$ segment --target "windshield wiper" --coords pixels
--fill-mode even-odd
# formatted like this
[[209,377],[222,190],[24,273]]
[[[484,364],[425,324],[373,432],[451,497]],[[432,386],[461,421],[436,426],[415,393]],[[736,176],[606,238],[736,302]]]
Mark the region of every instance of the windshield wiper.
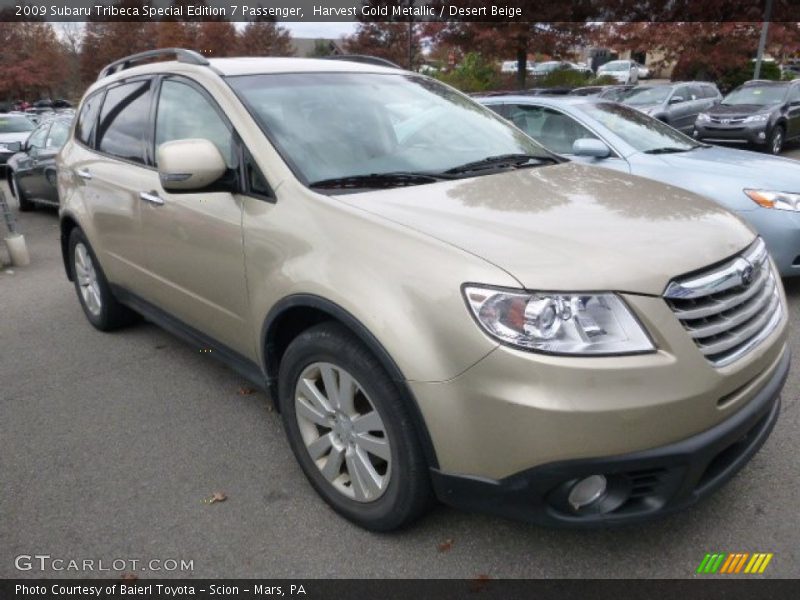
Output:
[[354,175],[321,180],[310,183],[308,187],[319,188],[357,189],[362,188],[387,188],[420,185],[443,180],[450,178],[424,173],[402,172],[388,172],[386,173],[378,173]]
[[674,153],[687,152],[699,146],[695,146],[690,148],[674,147],[666,147],[654,148],[649,150],[645,150],[644,153],[649,154],[663,154]]
[[518,168],[532,166],[539,166],[545,164],[556,164],[560,162],[558,159],[548,156],[538,156],[520,153],[521,154],[509,154],[492,156],[476,161],[469,162],[447,170],[442,173],[445,175],[454,175],[490,169],[511,168]]

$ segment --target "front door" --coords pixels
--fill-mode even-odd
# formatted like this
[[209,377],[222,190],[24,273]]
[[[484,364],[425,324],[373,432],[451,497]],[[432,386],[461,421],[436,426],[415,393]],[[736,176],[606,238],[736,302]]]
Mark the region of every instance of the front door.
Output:
[[[161,186],[157,171],[152,170],[139,188],[142,216],[142,233],[149,276],[148,299],[185,323],[246,356],[252,355],[253,337],[247,317],[248,303],[245,276],[242,231],[242,198],[230,191],[205,191],[186,193],[169,193]],[[173,139],[206,138],[217,146],[228,164],[232,178],[238,173],[239,152],[232,127],[209,95],[195,83],[181,77],[166,77],[161,80],[155,119],[154,159],[157,165],[158,146]]]

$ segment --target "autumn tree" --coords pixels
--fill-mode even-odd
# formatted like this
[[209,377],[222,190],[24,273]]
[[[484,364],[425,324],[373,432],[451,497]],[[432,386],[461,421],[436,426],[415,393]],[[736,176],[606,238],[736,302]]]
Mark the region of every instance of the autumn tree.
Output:
[[0,21],[0,46],[4,49],[0,56],[0,97],[11,99],[58,95],[64,89],[69,73],[66,57],[66,50],[61,43],[51,25],[43,22],[14,22]]
[[278,25],[273,21],[265,20],[256,20],[246,24],[239,37],[238,51],[242,56],[293,56],[293,48],[289,31],[285,28]]
[[[683,79],[705,79],[717,81],[724,87],[731,87],[752,76],[753,68],[752,59],[756,57],[762,22],[688,22],[649,23],[632,23],[598,24],[593,26],[589,37],[597,45],[604,45],[618,51],[624,50],[657,52],[660,57],[654,66],[674,65],[673,77]],[[769,55],[782,60],[800,51],[800,26],[796,23],[770,23],[766,49]]]
[[584,23],[570,22],[463,22],[456,21],[428,26],[434,47],[443,46],[459,49],[461,53],[477,51],[487,58],[498,60],[517,60],[517,83],[520,88],[526,87],[527,61],[530,54],[544,54],[555,57],[568,58],[574,51],[575,47],[583,38],[587,27]]
[[357,25],[356,31],[344,40],[344,46],[347,53],[368,55],[380,57],[411,69],[419,65],[421,56],[421,28],[416,24],[405,22],[362,22]]
[[223,20],[200,22],[197,32],[196,49],[202,54],[209,57],[223,57],[235,55],[238,48],[238,37],[236,29],[233,23]]

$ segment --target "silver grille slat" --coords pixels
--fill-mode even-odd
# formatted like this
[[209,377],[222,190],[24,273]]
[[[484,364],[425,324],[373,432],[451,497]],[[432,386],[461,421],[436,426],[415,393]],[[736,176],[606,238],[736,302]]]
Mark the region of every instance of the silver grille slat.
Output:
[[[772,317],[772,313],[768,310],[741,330],[732,335],[729,339],[708,345],[704,344],[702,345],[698,344],[702,353],[708,355],[719,354],[729,350],[742,342],[742,338],[747,338],[751,337],[760,331],[768,320]],[[770,310],[776,308],[778,300],[777,296],[773,296],[773,301],[769,307]]]
[[765,277],[769,276],[765,270],[761,270],[751,286],[742,292],[733,295],[723,300],[713,300],[707,305],[703,305],[698,308],[686,309],[677,309],[674,311],[680,320],[688,320],[697,319],[714,315],[724,312],[744,303],[760,291],[759,287]]
[[703,338],[723,333],[745,322],[753,317],[769,303],[770,297],[774,295],[774,284],[773,287],[765,286],[758,290],[755,298],[746,308],[742,308],[740,304],[735,306],[741,308],[729,317],[720,315],[721,320],[717,322],[707,325],[698,327],[687,325],[687,329],[693,338]]
[[781,321],[782,309],[777,279],[771,266],[765,244],[759,237],[748,249],[722,264],[699,273],[672,281],[665,292],[664,298],[700,351],[714,366],[721,367],[736,361],[756,346],[772,332]]

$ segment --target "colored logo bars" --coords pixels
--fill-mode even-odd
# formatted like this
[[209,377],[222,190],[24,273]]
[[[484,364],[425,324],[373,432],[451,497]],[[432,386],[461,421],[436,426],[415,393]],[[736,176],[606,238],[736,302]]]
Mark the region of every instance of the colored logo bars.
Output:
[[773,557],[773,553],[707,553],[695,572],[701,574],[759,574],[763,573]]

